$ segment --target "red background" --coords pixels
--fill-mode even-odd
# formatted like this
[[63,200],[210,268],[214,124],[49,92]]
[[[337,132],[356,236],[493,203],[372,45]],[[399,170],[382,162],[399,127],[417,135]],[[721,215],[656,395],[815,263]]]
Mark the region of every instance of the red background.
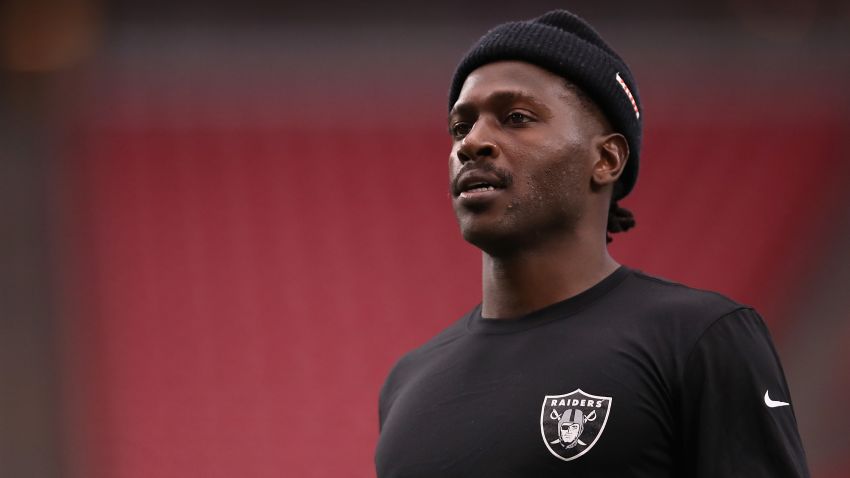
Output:
[[[460,317],[480,300],[480,253],[460,239],[447,195],[446,89],[456,62],[473,40],[497,22],[532,17],[561,4],[544,0],[507,4],[434,0],[425,7],[399,2],[352,4],[164,1],[10,0],[0,3],[0,423],[0,475],[83,478],[372,476],[379,386],[396,359]],[[850,417],[842,411],[850,396],[850,320],[850,204],[848,200],[850,116],[850,54],[850,6],[841,1],[779,2],[767,9],[735,0],[616,2],[576,0],[569,6],[590,20],[629,62],[639,82],[645,126],[640,177],[633,193],[622,203],[636,215],[637,228],[615,236],[610,251],[620,263],[693,286],[716,290],[757,308],[767,320],[782,358],[813,476],[835,478],[849,476]]]
[[[81,125],[68,172],[75,222],[69,226],[77,269],[68,282],[81,303],[74,349],[83,389],[73,429],[89,476],[118,477],[177,476],[313,476],[369,476],[377,432],[376,397],[385,374],[401,354],[432,336],[480,300],[479,254],[459,238],[447,195],[448,140],[439,116],[387,121],[380,117],[359,118],[354,125],[218,128],[207,126],[168,128],[155,115],[149,123],[115,120],[107,126]],[[840,144],[843,122],[826,108],[800,106],[763,118],[758,102],[733,99],[740,113],[722,121],[655,114],[676,107],[691,94],[686,90],[655,98],[650,110],[639,186],[625,204],[635,212],[639,227],[614,239],[613,254],[622,263],[697,286],[715,289],[757,306],[780,338],[793,318],[782,308],[801,277],[811,273],[809,243],[828,232],[829,209],[822,207],[837,200],[842,176],[808,166],[812,158],[828,157]],[[413,99],[405,101],[405,111],[429,111],[433,105]],[[375,111],[393,111],[398,105],[375,102]],[[339,105],[323,105],[331,115]]]

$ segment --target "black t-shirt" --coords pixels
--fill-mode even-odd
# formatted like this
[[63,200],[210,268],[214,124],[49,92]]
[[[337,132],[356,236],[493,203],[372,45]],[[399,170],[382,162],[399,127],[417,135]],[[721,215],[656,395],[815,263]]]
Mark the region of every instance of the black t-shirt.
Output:
[[478,307],[421,347],[407,354],[394,367],[381,391],[379,408],[381,432],[375,456],[379,478],[448,477],[602,477],[773,478],[809,476],[785,378],[765,324],[754,310],[715,293],[697,290],[621,267],[595,286],[573,297],[516,319],[482,319]]

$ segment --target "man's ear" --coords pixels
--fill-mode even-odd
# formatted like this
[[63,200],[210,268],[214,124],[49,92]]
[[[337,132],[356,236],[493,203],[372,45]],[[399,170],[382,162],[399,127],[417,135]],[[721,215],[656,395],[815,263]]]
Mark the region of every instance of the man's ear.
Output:
[[623,171],[629,156],[629,148],[628,143],[624,136],[618,133],[613,133],[597,137],[594,143],[598,154],[597,158],[592,170],[592,186],[596,189],[615,183]]

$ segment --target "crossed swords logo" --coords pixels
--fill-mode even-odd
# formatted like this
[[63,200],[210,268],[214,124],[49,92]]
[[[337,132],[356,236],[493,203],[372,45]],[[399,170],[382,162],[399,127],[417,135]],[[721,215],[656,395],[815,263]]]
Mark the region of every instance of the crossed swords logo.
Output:
[[[591,413],[584,417],[583,422],[585,423],[596,420],[596,412],[594,409]],[[554,408],[550,414],[550,418],[560,422],[561,416]],[[583,446],[587,446],[588,445],[577,437],[576,440],[579,444]],[[561,442],[560,436],[559,438],[548,443],[552,444],[557,444]]]

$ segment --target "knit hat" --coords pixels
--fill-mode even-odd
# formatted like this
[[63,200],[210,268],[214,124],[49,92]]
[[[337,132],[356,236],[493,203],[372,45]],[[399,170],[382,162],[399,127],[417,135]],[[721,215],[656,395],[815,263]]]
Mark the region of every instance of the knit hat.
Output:
[[630,153],[626,166],[618,181],[621,185],[615,189],[614,201],[625,197],[632,189],[637,177],[639,162],[642,130],[640,101],[635,80],[627,65],[588,23],[579,17],[565,10],[554,10],[532,20],[506,23],[496,26],[479,39],[460,62],[453,77],[449,97],[449,110],[457,100],[466,78],[475,69],[488,63],[506,60],[517,60],[529,62],[564,77],[579,87],[599,106],[616,131],[624,135],[628,142]]

